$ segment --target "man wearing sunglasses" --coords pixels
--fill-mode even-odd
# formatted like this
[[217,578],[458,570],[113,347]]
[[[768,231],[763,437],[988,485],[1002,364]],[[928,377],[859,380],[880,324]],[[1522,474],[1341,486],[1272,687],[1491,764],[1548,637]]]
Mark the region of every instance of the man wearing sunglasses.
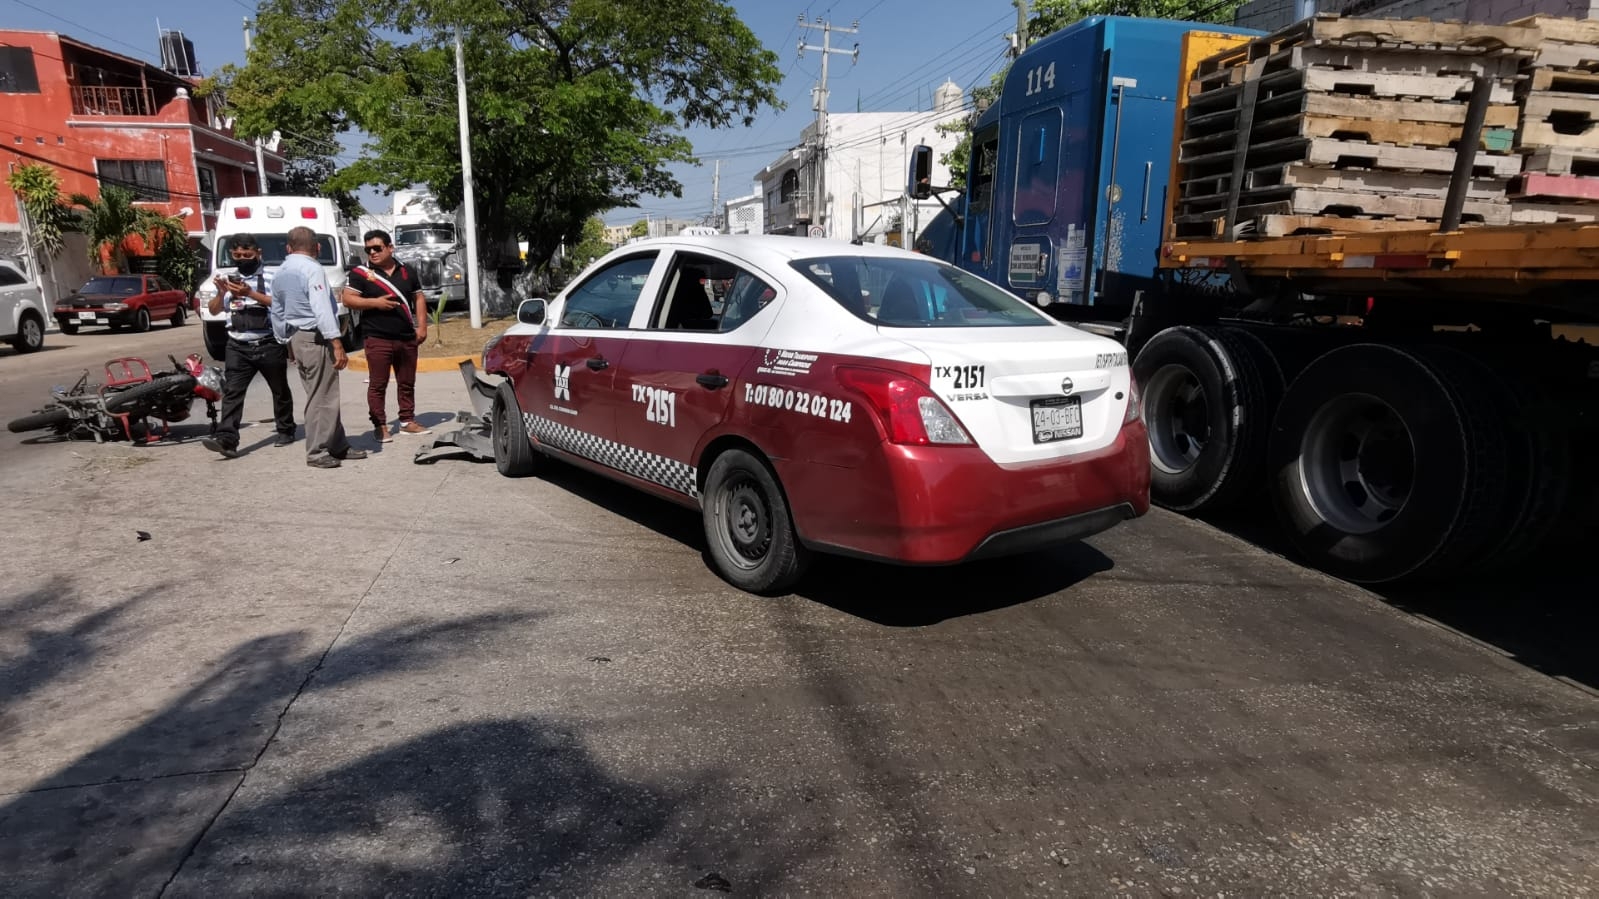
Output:
[[409,267],[394,258],[391,236],[383,230],[371,230],[363,238],[366,265],[357,265],[350,272],[343,296],[345,307],[362,310],[363,345],[369,373],[368,407],[379,444],[393,440],[387,425],[386,395],[391,369],[397,386],[399,433],[426,434],[431,432],[415,420],[415,384],[419,346],[427,334],[427,302],[417,277]]

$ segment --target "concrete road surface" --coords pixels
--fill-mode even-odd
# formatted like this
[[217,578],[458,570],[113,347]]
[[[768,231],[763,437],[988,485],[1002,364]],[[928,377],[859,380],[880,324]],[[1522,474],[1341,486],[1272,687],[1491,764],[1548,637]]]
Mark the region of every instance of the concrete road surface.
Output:
[[[697,517],[569,469],[519,481],[465,460],[413,465],[414,437],[335,471],[308,470],[301,445],[274,450],[269,425],[245,430],[245,457],[227,462],[200,448],[195,427],[167,446],[30,443],[0,433],[4,575],[0,580],[0,882],[6,895],[602,895],[809,894],[858,896],[1494,894],[1578,896],[1599,890],[1599,698],[1205,525],[1159,511],[1077,547],[953,569],[909,570],[836,560],[821,564],[796,595],[765,601],[729,589],[705,565]],[[466,403],[457,376],[422,375],[422,421],[437,425]],[[346,421],[363,422],[359,373],[344,377]],[[51,358],[0,357],[7,405],[20,369]],[[256,385],[247,418],[268,418],[265,389]]]

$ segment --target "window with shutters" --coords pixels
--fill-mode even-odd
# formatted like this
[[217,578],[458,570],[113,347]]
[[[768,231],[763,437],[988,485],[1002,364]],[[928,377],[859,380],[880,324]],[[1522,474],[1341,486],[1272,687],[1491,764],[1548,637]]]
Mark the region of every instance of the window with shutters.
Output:
[[164,163],[157,161],[131,160],[98,160],[96,164],[101,187],[114,186],[123,188],[132,192],[136,201],[166,201],[170,199]]

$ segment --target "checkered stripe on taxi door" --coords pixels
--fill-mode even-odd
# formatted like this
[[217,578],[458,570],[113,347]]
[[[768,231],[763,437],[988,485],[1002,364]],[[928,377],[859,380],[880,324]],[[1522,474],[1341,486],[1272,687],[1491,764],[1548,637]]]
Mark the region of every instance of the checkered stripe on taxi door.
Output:
[[595,435],[550,418],[524,413],[525,425],[530,434],[541,443],[575,454],[639,478],[692,497],[698,497],[696,470],[693,466]]

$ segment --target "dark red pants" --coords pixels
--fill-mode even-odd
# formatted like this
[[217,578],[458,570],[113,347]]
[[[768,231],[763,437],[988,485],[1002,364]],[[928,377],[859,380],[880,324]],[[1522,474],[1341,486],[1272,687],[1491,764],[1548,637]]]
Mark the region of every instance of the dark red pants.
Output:
[[368,401],[370,418],[374,425],[380,427],[386,425],[386,394],[391,368],[397,385],[399,420],[402,424],[415,419],[415,388],[418,354],[416,342],[367,336],[363,342],[369,377]]

